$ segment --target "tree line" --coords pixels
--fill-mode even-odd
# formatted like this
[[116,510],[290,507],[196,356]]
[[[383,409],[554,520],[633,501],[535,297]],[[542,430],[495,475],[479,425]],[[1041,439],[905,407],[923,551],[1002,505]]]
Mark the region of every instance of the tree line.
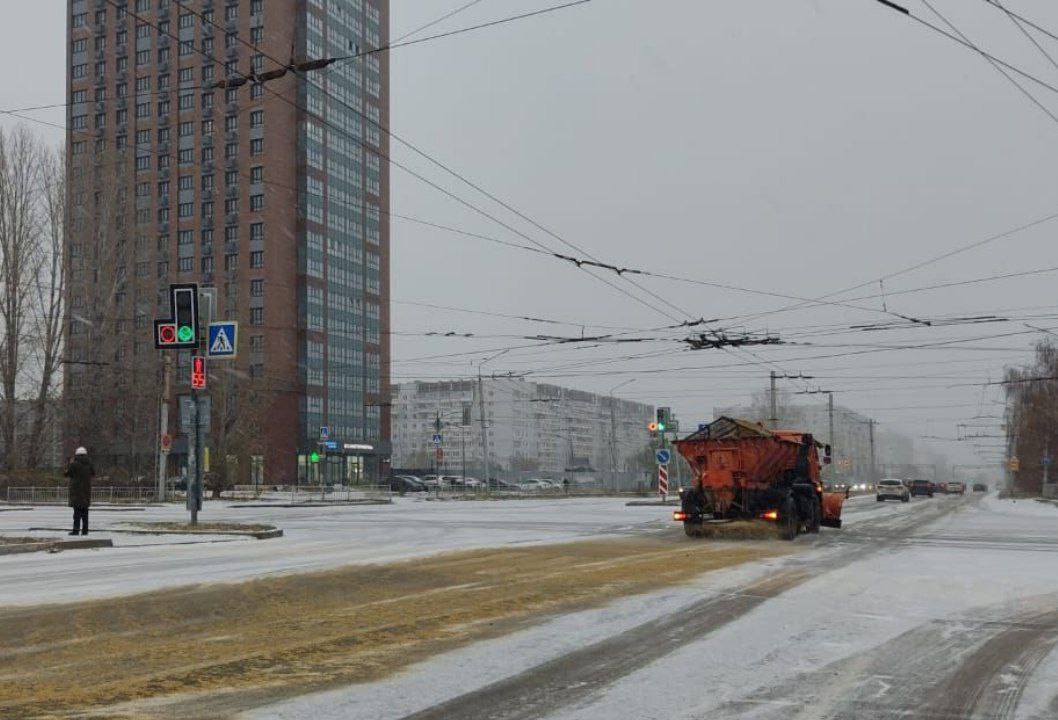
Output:
[[[1008,368],[1005,374],[1005,388],[1007,400],[1006,423],[1008,455],[1019,459],[1020,467],[1014,475],[1013,487],[1016,491],[1037,494],[1042,491],[1045,457],[1054,457],[1058,452],[1058,347],[1049,339],[1036,344],[1033,362],[1021,367]],[[1056,479],[1054,465],[1050,469],[1050,481]]]

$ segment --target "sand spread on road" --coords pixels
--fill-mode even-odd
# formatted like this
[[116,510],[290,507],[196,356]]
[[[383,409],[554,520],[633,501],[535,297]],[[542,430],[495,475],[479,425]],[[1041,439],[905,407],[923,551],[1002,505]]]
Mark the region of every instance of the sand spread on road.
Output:
[[375,680],[429,656],[477,640],[508,633],[542,616],[602,604],[613,599],[687,581],[702,573],[788,552],[791,546],[779,542],[723,543],[696,541],[681,537],[629,537],[552,545],[467,551],[376,566],[352,566],[329,571],[264,578],[241,583],[194,586],[104,600],[29,608],[0,609],[0,718],[222,717],[238,708],[345,684]]

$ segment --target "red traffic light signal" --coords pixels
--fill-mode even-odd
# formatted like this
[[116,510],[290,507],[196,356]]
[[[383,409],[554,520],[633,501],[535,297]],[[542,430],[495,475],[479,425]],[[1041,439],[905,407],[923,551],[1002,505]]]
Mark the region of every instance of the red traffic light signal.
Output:
[[155,343],[156,349],[166,349],[170,348],[178,342],[177,335],[177,328],[175,322],[159,321],[155,321]]
[[191,388],[200,390],[206,388],[206,378],[205,359],[199,356],[192,356]]
[[649,422],[648,427],[649,431],[653,433],[658,431],[658,424],[655,422]]

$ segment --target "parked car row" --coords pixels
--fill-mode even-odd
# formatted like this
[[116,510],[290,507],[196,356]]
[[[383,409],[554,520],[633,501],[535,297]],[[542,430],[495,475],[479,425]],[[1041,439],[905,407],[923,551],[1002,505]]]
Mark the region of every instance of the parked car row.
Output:
[[390,478],[390,488],[392,492],[405,493],[425,492],[442,489],[462,489],[473,490],[486,488],[498,491],[521,492],[557,490],[564,488],[562,483],[544,478],[532,478],[516,482],[512,482],[490,477],[487,483],[476,478],[453,475],[435,475],[431,474],[420,477],[411,475],[395,475]]

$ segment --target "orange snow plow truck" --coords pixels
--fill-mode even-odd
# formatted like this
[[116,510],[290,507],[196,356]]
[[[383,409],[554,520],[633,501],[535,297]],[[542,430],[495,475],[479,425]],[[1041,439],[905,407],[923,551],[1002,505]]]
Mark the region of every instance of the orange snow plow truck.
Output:
[[706,524],[735,520],[762,520],[776,523],[780,538],[792,541],[799,532],[818,533],[820,526],[840,528],[842,507],[847,492],[826,492],[820,480],[820,449],[824,450],[823,464],[830,463],[830,448],[815,441],[810,433],[782,430],[769,430],[757,423],[725,417],[721,417],[684,439],[675,442],[677,450],[693,469],[693,485],[681,493],[681,510],[674,512],[674,520],[683,522],[688,536],[702,536]]

